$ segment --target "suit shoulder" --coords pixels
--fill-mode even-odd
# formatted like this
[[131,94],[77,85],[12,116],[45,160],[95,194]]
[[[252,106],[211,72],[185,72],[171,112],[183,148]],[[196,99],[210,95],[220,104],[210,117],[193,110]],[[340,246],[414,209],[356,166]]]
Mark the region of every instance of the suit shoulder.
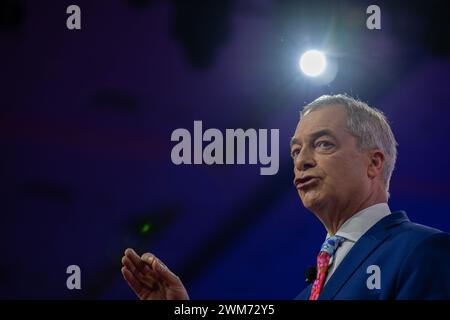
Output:
[[425,250],[426,249],[437,249],[441,248],[445,250],[439,252],[443,253],[445,251],[449,256],[450,254],[450,234],[445,232],[440,231],[432,234],[424,238],[420,242],[418,246],[419,247]]
[[450,235],[442,231],[441,230],[424,225],[408,221],[394,227],[391,231],[392,233],[402,237],[415,238],[422,240],[427,238],[436,234],[445,234]]
[[[416,247],[420,244],[428,244],[432,243],[436,239],[450,239],[450,234],[449,234],[438,229],[408,221],[394,227],[390,231],[392,236],[390,240],[396,243],[402,247],[412,249]],[[403,245],[399,244],[403,243]]]
[[416,243],[414,247],[410,249],[399,270],[398,277],[396,283],[396,299],[450,299],[450,273],[448,273],[448,267],[450,263],[450,234],[443,232],[430,233]]

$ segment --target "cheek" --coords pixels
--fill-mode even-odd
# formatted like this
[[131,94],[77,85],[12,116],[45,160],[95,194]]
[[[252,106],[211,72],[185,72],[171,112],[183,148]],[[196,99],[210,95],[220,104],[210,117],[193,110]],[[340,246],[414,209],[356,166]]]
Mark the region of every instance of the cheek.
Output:
[[332,189],[336,188],[335,192],[339,192],[339,190],[351,188],[358,184],[364,178],[365,172],[363,167],[357,155],[354,155],[354,157],[340,157],[338,156],[328,159],[322,163],[321,169],[325,172],[324,187],[328,189],[330,188]]

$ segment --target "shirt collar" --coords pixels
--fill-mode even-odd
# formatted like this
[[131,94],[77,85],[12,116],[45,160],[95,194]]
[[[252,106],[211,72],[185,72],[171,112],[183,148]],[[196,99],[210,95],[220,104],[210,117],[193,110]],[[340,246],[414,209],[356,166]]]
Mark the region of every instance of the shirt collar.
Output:
[[[348,219],[339,229],[336,233],[336,235],[341,236],[353,242],[357,241],[374,225],[383,218],[391,213],[390,209],[387,203],[379,203],[366,208],[358,212]],[[327,234],[327,239],[332,235]]]

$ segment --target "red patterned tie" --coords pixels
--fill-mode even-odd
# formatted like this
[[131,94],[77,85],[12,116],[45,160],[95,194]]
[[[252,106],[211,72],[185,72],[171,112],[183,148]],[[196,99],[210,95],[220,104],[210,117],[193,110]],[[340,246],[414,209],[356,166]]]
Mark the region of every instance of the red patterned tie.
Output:
[[317,276],[314,282],[311,290],[311,294],[309,300],[317,300],[321,292],[326,279],[330,261],[339,245],[346,239],[339,236],[332,236],[325,241],[317,258]]

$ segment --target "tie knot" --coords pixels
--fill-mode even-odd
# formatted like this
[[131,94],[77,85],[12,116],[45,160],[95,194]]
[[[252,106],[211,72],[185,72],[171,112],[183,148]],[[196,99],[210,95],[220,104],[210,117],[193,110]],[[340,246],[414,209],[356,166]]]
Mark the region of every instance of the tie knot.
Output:
[[345,238],[340,236],[335,235],[326,239],[321,248],[320,252],[327,252],[331,258],[334,254],[336,250],[343,241],[345,241]]

